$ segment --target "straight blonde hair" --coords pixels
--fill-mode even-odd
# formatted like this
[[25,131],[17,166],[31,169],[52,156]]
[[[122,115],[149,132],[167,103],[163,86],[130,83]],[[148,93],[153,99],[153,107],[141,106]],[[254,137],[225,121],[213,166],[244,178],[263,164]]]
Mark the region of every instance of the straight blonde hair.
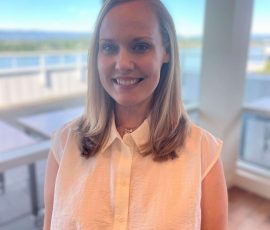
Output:
[[[179,53],[178,49],[176,33],[173,21],[169,13],[163,4],[158,0],[144,0],[145,3],[150,5],[158,19],[164,47],[170,56],[170,61],[162,66],[160,73],[160,80],[152,98],[150,114],[150,131],[149,140],[144,146],[140,146],[141,154],[145,156],[153,153],[154,161],[163,161],[169,159],[173,159],[177,157],[176,149],[182,148],[189,131],[189,120],[181,98]],[[78,137],[78,143],[82,156],[88,157],[95,156],[101,149],[103,145],[107,142],[110,131],[114,106],[114,101],[106,92],[101,84],[97,67],[97,57],[99,50],[98,42],[101,24],[103,19],[112,8],[125,3],[133,1],[143,1],[141,0],[107,0],[104,4],[98,16],[92,41],[90,46],[88,58],[88,86],[87,99],[85,111],[82,117],[79,121],[77,129],[75,131]]]

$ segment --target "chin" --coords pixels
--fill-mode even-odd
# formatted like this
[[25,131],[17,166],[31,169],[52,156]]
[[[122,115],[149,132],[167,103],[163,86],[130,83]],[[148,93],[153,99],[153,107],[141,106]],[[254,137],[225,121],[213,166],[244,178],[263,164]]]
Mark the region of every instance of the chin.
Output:
[[118,100],[116,101],[115,99],[115,104],[119,106],[126,107],[130,107],[138,105],[140,103],[132,101],[128,100]]
[[123,107],[131,108],[132,107],[138,107],[138,108],[142,106],[144,107],[150,104],[150,98],[148,98],[144,100],[139,100],[139,98],[128,98],[130,99],[124,98],[120,98],[116,99],[118,100],[114,99],[116,105]]

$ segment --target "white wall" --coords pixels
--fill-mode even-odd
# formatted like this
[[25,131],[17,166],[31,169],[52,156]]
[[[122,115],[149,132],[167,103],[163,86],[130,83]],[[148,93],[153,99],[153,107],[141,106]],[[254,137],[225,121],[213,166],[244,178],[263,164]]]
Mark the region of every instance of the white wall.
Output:
[[201,91],[200,101],[201,121],[201,125],[223,140],[224,144],[222,155],[226,179],[229,186],[232,184],[236,165],[236,158],[239,151],[240,143],[240,123],[244,90],[250,31],[252,18],[253,0],[206,0],[205,23],[202,62]]

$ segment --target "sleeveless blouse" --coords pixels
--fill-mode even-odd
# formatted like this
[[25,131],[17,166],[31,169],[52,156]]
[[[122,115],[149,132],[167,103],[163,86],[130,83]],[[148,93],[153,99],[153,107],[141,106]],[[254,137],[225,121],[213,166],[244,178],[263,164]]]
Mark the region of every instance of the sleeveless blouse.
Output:
[[218,159],[222,149],[222,141],[212,135],[207,131],[193,124],[186,140],[185,147],[177,151],[179,158],[162,162],[154,162],[151,155],[143,157],[139,151],[139,146],[147,142],[149,135],[149,121],[145,120],[140,127],[130,134],[125,134],[122,139],[112,121],[109,139],[97,155],[88,159],[81,157],[75,136],[72,132],[72,123],[67,124],[53,134],[51,151],[59,165],[55,185],[53,211],[51,225],[51,230],[157,230],[199,230],[201,225],[201,204],[202,182]]

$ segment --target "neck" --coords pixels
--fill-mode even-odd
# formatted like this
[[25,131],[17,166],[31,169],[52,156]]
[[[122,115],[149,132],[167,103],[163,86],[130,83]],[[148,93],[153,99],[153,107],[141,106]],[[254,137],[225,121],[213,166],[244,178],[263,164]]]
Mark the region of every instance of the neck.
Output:
[[146,106],[134,107],[136,106],[130,107],[126,107],[118,105],[116,105],[115,108],[115,118],[116,126],[118,130],[129,129],[132,131],[133,131],[140,126],[147,117],[149,112],[149,106],[144,105]]

